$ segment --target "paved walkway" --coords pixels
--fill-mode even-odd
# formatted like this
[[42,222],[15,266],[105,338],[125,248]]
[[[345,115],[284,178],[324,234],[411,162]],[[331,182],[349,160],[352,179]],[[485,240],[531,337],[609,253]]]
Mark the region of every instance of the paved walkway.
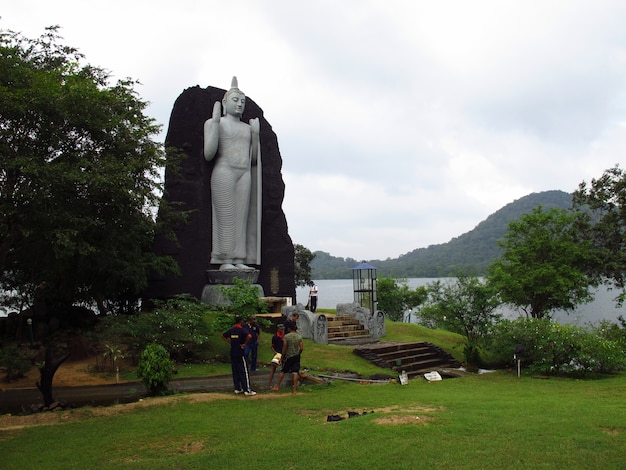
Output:
[[[98,405],[106,405],[132,402],[142,398],[146,395],[146,389],[141,381],[105,385],[66,387],[53,387],[53,395],[56,400],[66,402],[75,406]],[[231,375],[219,376],[173,379],[169,385],[169,389],[175,392],[233,392],[233,383]],[[31,405],[36,405],[42,403],[41,394],[37,388],[8,389],[0,392],[0,414],[7,413],[16,413],[30,410]],[[268,391],[269,370],[259,370],[250,374],[252,388],[258,392]],[[278,379],[278,374],[275,375],[274,382]],[[284,380],[282,385],[289,381]]]

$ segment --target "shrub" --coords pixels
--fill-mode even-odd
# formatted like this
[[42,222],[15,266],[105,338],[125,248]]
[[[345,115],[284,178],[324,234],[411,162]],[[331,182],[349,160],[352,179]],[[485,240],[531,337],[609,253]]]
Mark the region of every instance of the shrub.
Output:
[[585,332],[579,339],[579,349],[578,354],[573,363],[574,368],[573,372],[578,371],[604,373],[613,373],[624,369],[626,362],[626,356],[623,349],[618,342],[606,339],[592,332]]
[[617,322],[611,322],[607,320],[602,320],[594,330],[597,335],[605,339],[617,342],[621,347],[622,349],[626,350],[626,321],[623,316],[620,315]]
[[165,348],[158,344],[152,343],[145,348],[141,355],[137,370],[137,374],[142,380],[150,394],[155,395],[164,393],[173,374],[174,368],[174,364]]
[[185,294],[165,301],[155,301],[155,309],[151,312],[144,312],[133,315],[117,315],[104,318],[99,326],[100,340],[121,342],[127,345],[129,351],[134,357],[150,343],[159,343],[166,347],[170,355],[181,361],[193,356],[209,341],[210,328],[205,319],[209,307],[192,297]]
[[5,380],[7,382],[21,378],[32,368],[33,364],[32,362],[33,356],[31,352],[27,350],[18,348],[14,345],[11,345],[0,349],[0,366],[4,368],[5,372]]
[[249,282],[237,278],[233,278],[233,286],[220,286],[223,294],[231,302],[226,308],[227,312],[234,315],[239,315],[245,319],[260,313],[264,313],[268,311],[268,306],[266,302],[260,299],[259,294],[259,290]]
[[513,360],[513,355],[517,345],[523,345],[522,364],[533,372],[545,374],[556,374],[561,373],[584,376],[594,373],[610,373],[622,369],[626,363],[626,355],[618,342],[601,337],[596,330],[569,325],[562,325],[549,319],[535,319],[519,318],[515,320],[502,320],[495,324],[492,330],[489,350],[493,365],[500,366],[511,364]]

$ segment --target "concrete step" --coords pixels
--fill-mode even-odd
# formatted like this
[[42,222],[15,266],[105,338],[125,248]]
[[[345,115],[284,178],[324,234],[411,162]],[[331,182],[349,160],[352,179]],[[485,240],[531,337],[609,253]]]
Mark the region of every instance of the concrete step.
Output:
[[365,336],[371,336],[370,333],[364,330],[355,331],[351,331],[341,330],[343,331],[329,332],[328,334],[328,338],[348,337]]
[[399,372],[403,370],[407,372],[427,370],[431,370],[437,367],[447,367],[448,361],[439,357],[435,356],[420,361],[412,362],[407,362],[401,365],[395,365],[391,367],[393,371],[394,370]]
[[354,353],[371,361],[380,367],[389,368],[397,372],[405,371],[410,378],[416,377],[430,371],[446,368],[458,368],[461,364],[450,355],[438,347],[429,343],[423,343],[381,343],[355,348]]
[[351,321],[331,321],[327,322],[328,326],[331,327],[336,327],[346,325],[360,325],[360,321],[354,319]]
[[410,350],[384,354],[379,356],[381,359],[386,360],[395,365],[399,360],[404,363],[418,361],[425,358],[434,357],[440,357],[439,351],[435,351],[421,348],[422,349]]
[[433,345],[429,343],[423,342],[410,342],[406,343],[392,342],[388,342],[384,343],[379,343],[375,345],[371,345],[368,349],[374,352],[379,355],[383,355],[383,354],[402,351],[423,348],[427,348],[429,349],[433,347]]
[[371,344],[377,342],[359,321],[353,317],[348,315],[337,315],[339,316],[329,317],[328,325],[328,343],[339,345],[360,345]]
[[375,339],[369,334],[368,335],[348,337],[328,339],[328,344],[344,346],[349,346],[368,345],[379,341]]
[[344,325],[340,327],[328,327],[328,331],[330,335],[331,332],[348,331],[363,331],[366,329],[361,325]]

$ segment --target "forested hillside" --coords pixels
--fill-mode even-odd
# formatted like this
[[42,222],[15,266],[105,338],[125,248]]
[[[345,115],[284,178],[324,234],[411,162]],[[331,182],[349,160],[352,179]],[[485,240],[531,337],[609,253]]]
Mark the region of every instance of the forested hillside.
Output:
[[[572,195],[562,191],[554,190],[527,195],[505,206],[482,221],[472,230],[445,243],[416,249],[395,259],[379,260],[366,260],[371,264],[379,268],[378,276],[390,276],[398,278],[454,276],[460,272],[479,275],[484,274],[487,268],[501,253],[497,242],[506,233],[509,223],[540,205],[546,209],[554,207],[564,209],[572,208]],[[339,279],[352,277],[352,268],[361,261],[356,259],[336,257],[321,251],[315,251],[316,256],[311,263],[313,279]]]

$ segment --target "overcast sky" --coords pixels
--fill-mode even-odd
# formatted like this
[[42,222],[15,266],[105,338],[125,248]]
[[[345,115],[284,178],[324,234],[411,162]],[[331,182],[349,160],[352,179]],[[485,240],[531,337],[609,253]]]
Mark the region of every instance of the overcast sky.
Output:
[[60,25],[65,44],[79,48],[89,63],[108,69],[117,78],[133,77],[143,83],[136,91],[150,104],[147,113],[163,126],[163,141],[174,100],[189,86],[229,88],[231,76],[237,75],[240,88],[262,108],[279,139],[286,193],[283,206],[293,242],[337,256],[366,260],[395,258],[414,249],[445,242],[468,231],[499,208],[529,193],[557,189],[569,192],[623,160],[626,147],[626,2],[622,0],[497,0],[447,1],[289,0],[117,1],[22,0],[5,3],[0,12],[0,26],[37,38],[48,25]]

